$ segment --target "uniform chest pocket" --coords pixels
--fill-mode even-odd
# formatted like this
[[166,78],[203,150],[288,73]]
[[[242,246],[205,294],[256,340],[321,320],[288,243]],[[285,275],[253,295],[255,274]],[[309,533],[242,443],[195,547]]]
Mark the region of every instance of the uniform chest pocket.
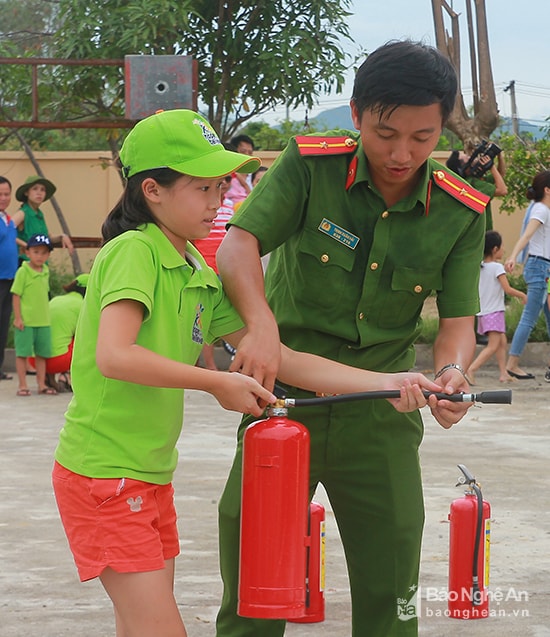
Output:
[[433,290],[440,290],[442,285],[442,275],[440,271],[434,271],[403,267],[395,269],[392,275],[390,288],[384,293],[379,316],[380,324],[385,327],[396,327],[404,325],[413,320],[417,320],[425,300]]
[[353,250],[320,232],[306,229],[301,237],[298,247],[298,267],[295,274],[295,288],[299,296],[303,301],[315,306],[330,307],[337,303],[351,292],[351,272],[355,262],[356,254]]

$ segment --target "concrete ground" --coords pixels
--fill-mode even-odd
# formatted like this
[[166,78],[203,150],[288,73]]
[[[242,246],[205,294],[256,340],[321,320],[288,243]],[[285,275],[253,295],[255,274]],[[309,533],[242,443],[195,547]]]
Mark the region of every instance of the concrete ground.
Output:
[[[548,470],[550,459],[550,385],[542,381],[542,367],[527,367],[538,376],[535,380],[511,382],[513,405],[487,405],[471,409],[465,420],[447,432],[425,413],[426,435],[421,449],[426,507],[426,521],[421,568],[420,634],[424,636],[550,637],[550,504]],[[16,380],[0,381],[0,633],[4,637],[105,637],[114,635],[111,605],[99,582],[79,583],[55,508],[50,481],[51,460],[70,395],[16,397]],[[186,399],[186,422],[179,446],[181,461],[175,477],[175,483],[182,552],[177,561],[176,594],[190,637],[214,637],[215,617],[221,593],[217,561],[216,506],[232,459],[238,414],[224,412],[209,395],[190,390]],[[455,486],[459,473],[456,463],[464,463],[477,477],[492,508],[490,618],[468,621],[445,618],[448,553],[448,514],[450,502],[462,494]],[[317,496],[327,507],[326,621],[320,624],[290,624],[285,634],[291,637],[347,637],[351,634],[348,582],[334,518],[323,492]],[[475,391],[499,388],[497,370],[488,368],[478,375]],[[291,416],[299,419],[298,409]]]

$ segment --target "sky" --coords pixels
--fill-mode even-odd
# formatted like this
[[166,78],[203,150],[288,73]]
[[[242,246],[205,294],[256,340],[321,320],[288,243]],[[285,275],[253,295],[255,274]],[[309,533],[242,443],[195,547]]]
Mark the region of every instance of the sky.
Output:
[[[515,81],[517,113],[519,118],[542,124],[550,114],[550,37],[549,33],[550,11],[550,0],[486,0],[490,50],[497,101],[501,116],[510,118],[512,113],[510,93],[503,90],[511,80]],[[349,21],[351,36],[356,43],[369,53],[389,40],[407,38],[435,45],[431,0],[353,0]],[[457,13],[461,14],[460,23],[462,62],[462,89],[467,107],[471,103],[472,85],[469,70],[469,58],[464,56],[468,48],[465,0],[447,0]],[[319,106],[309,111],[309,118],[314,117],[324,110],[347,104],[353,88],[353,71],[349,71],[342,95],[321,96]],[[281,107],[261,118],[273,124],[285,118],[285,108]],[[305,108],[291,113],[291,120],[304,117]],[[346,44],[345,49],[355,55],[360,50],[358,46]]]

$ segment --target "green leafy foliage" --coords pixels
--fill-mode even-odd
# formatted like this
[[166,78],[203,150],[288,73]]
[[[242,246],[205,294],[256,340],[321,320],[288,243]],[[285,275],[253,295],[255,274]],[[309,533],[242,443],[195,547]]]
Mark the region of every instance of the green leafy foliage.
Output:
[[[250,119],[279,104],[312,106],[319,96],[341,88],[347,68],[347,57],[342,48],[342,40],[350,39],[347,21],[351,0],[226,0],[222,2],[207,0],[98,0],[86,3],[79,0],[60,0],[56,2],[21,0],[15,3],[0,0],[0,18],[6,16],[4,23],[18,23],[14,29],[21,37],[16,41],[4,32],[0,37],[0,54],[8,55],[6,46],[17,46],[17,56],[42,55],[55,58],[122,60],[126,54],[184,54],[193,56],[198,66],[199,105],[224,139],[229,138]],[[85,66],[49,66],[40,68],[40,119],[79,120],[89,118],[118,118],[124,116],[124,71],[122,66]],[[14,116],[29,113],[31,104],[29,70],[11,66],[6,68],[10,77],[3,87],[3,104],[10,107]],[[22,34],[32,32],[41,35],[27,42]],[[28,12],[19,12],[20,5],[29,8]],[[44,139],[36,135],[38,145],[44,144]]]
[[512,213],[518,208],[525,209],[529,202],[526,196],[526,192],[536,174],[550,168],[550,127],[546,127],[545,136],[535,141],[529,136],[519,137],[509,134],[502,135],[497,141],[505,153],[507,168],[505,179],[508,189],[508,193],[503,199],[500,207],[501,211]]
[[273,127],[262,121],[248,123],[244,128],[239,131],[239,134],[245,134],[249,136],[254,140],[256,150],[283,150],[286,146],[290,138],[296,135],[307,134],[310,130],[305,127],[303,122],[285,120],[280,122],[278,126]]

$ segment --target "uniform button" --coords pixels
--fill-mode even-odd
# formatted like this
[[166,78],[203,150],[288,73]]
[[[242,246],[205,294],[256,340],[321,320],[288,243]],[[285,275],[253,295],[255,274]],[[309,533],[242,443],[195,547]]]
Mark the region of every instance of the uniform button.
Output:
[[327,254],[323,254],[320,259],[323,263],[327,263],[329,260],[329,256]]
[[374,271],[375,270],[378,268],[378,263],[374,262],[372,264],[371,262],[370,269]]
[[389,216],[389,212],[387,210],[383,212],[381,216],[382,216],[383,219],[385,219]]
[[414,288],[414,292],[417,293],[417,294],[422,292],[423,291],[423,287],[420,285],[416,285]]
[[362,312],[360,312],[358,316],[359,320],[363,320],[364,317],[364,313]]

